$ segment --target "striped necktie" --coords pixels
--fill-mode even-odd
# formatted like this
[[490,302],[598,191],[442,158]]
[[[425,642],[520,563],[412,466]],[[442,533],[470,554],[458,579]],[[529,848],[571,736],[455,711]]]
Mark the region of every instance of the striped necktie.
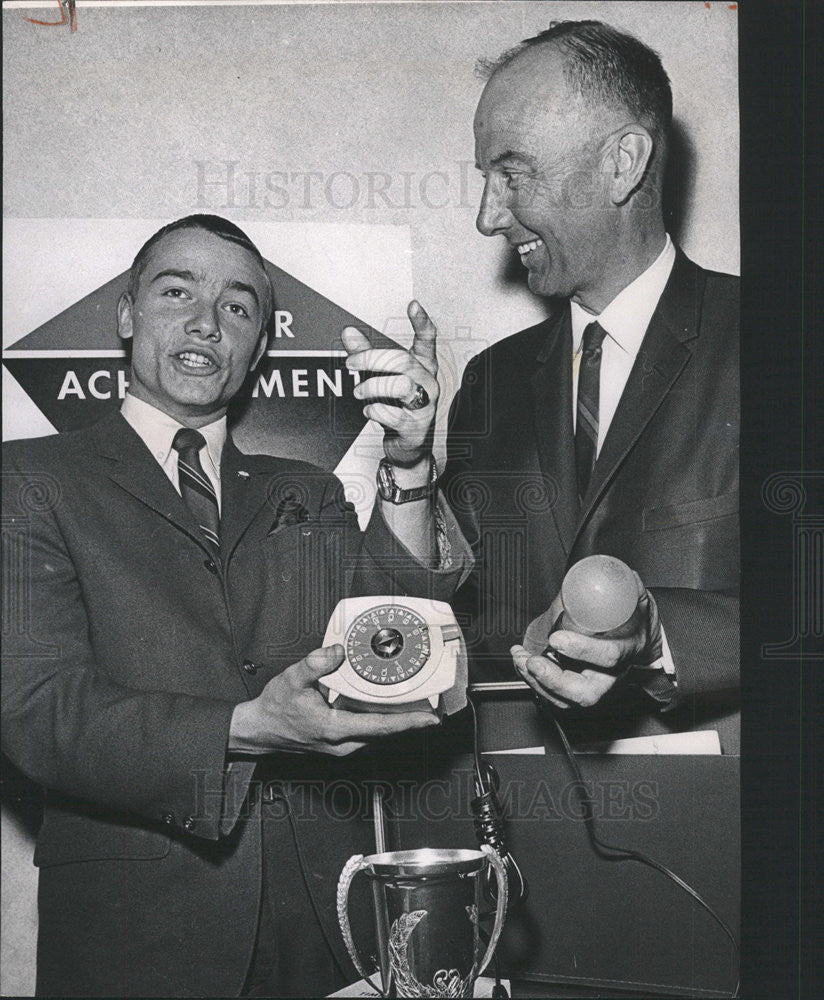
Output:
[[207,540],[219,556],[219,508],[216,494],[211,482],[205,473],[200,460],[199,453],[206,443],[202,434],[192,428],[181,428],[175,435],[172,446],[178,453],[179,484],[181,496],[193,514]]
[[579,494],[581,498],[585,496],[596,460],[599,424],[599,390],[602,343],[606,333],[596,321],[588,325],[584,331],[581,360],[579,369],[576,414],[575,452]]

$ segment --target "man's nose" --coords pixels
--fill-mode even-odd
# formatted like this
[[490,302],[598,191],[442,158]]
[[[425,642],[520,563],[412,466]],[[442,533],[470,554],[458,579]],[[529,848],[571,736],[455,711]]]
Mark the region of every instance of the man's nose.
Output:
[[221,332],[216,305],[208,303],[198,303],[186,324],[185,329],[188,335],[205,339],[220,340]]
[[485,236],[493,236],[503,233],[508,227],[511,222],[511,215],[507,202],[507,193],[503,180],[491,176],[486,179],[476,222],[477,229]]

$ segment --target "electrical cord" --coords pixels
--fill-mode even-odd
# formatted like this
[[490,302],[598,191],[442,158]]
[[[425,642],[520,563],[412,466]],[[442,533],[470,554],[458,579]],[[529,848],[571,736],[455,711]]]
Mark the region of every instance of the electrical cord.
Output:
[[[506,845],[501,809],[497,796],[499,777],[493,766],[487,761],[483,761],[480,754],[477,710],[470,691],[467,698],[472,711],[473,727],[473,748],[476,796],[470,803],[474,816],[475,833],[479,844],[487,844],[499,854],[507,870],[510,907],[524,901],[528,897],[529,887],[520,867]],[[497,898],[497,886],[494,872],[487,870],[484,889],[488,899],[495,902]]]
[[[568,760],[578,782],[580,800],[584,808],[584,821],[590,841],[596,853],[607,860],[617,861],[632,860],[646,865],[661,873],[670,879],[697,902],[713,919],[720,927],[733,946],[737,965],[740,969],[740,950],[734,934],[725,921],[701,895],[685,881],[664,865],[642,852],[609,844],[602,840],[598,835],[595,828],[595,817],[592,810],[592,802],[579,790],[585,787],[583,776],[570,743],[554,711],[542,702],[538,701],[539,708],[550,716],[558,732]],[[740,975],[730,999],[735,1000],[739,995]]]

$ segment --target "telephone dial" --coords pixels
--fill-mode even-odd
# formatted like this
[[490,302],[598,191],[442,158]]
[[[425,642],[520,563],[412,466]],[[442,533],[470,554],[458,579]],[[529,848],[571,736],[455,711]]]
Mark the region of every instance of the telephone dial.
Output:
[[321,678],[320,685],[330,704],[351,710],[387,712],[423,710],[450,713],[465,705],[466,657],[462,634],[451,607],[444,602],[414,597],[367,596],[342,600],[336,607],[326,631],[323,645],[342,644],[346,657],[336,672]]

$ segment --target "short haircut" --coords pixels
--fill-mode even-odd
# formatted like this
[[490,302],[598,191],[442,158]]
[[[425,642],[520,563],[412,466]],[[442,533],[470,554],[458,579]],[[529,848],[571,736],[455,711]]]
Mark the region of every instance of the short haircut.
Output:
[[510,63],[524,51],[546,43],[554,43],[565,55],[564,75],[571,91],[588,101],[606,106],[620,104],[638,121],[648,123],[655,138],[664,143],[672,120],[672,93],[669,79],[658,54],[635,37],[595,20],[552,22],[548,29],[508,50],[495,61],[479,60],[478,71],[487,78]]
[[142,246],[135,257],[129,273],[128,292],[133,300],[137,292],[140,277],[145,269],[150,251],[163,238],[173,232],[186,229],[199,229],[241,246],[253,256],[266,276],[266,300],[261,304],[263,315],[262,329],[269,329],[274,311],[274,294],[264,260],[259,250],[247,235],[240,228],[230,221],[220,216],[208,214],[193,214],[167,224],[151,236]]

